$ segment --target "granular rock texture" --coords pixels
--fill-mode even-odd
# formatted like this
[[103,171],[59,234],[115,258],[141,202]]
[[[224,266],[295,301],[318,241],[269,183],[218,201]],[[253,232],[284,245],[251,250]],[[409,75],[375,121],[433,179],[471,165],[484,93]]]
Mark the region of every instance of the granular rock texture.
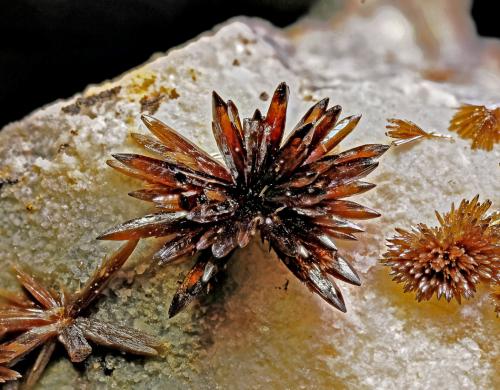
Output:
[[[94,239],[108,227],[148,212],[148,207],[126,195],[141,184],[114,172],[104,164],[113,152],[138,152],[128,133],[145,131],[140,122],[141,111],[150,112],[211,153],[217,150],[210,130],[210,97],[213,89],[238,104],[241,116],[250,116],[257,106],[264,111],[268,104],[262,100],[282,80],[290,85],[289,123],[295,122],[312,103],[325,96],[344,109],[343,116],[363,113],[363,119],[342,148],[368,143],[388,143],[385,133],[386,118],[398,117],[414,121],[427,130],[455,136],[446,130],[455,108],[464,102],[489,105],[500,101],[499,43],[478,40],[468,29],[465,2],[410,2],[415,5],[425,3],[429,9],[416,13],[415,25],[407,6],[400,9],[389,0],[369,3],[360,11],[343,11],[324,25],[306,19],[284,33],[258,20],[237,19],[112,81],[93,86],[71,100],[56,102],[5,128],[0,132],[0,247],[2,270],[12,261],[32,268],[47,282],[63,282],[73,289],[86,280],[104,255],[118,245]],[[145,262],[161,246],[161,241],[143,241],[92,315],[136,328],[161,337],[167,349],[160,358],[133,358],[104,350],[77,367],[60,358],[51,362],[38,388],[347,388],[494,388],[500,385],[498,374],[499,346],[493,341],[500,327],[485,288],[480,288],[475,298],[461,304],[432,301],[418,303],[390,278],[378,261],[395,226],[433,222],[435,209],[444,213],[452,203],[480,194],[480,200],[491,199],[494,207],[500,206],[500,150],[472,150],[468,141],[457,138],[455,143],[428,140],[389,150],[369,180],[379,186],[356,200],[382,213],[382,217],[366,223],[367,231],[356,243],[337,243],[360,272],[362,287],[344,287],[348,314],[337,312],[305,289],[274,256],[256,242],[235,257],[220,288],[169,322],[167,312],[169,302],[192,259],[160,268]],[[433,42],[426,41],[430,12],[442,16],[442,23],[431,22]],[[15,280],[8,272],[0,272],[0,286],[14,288]],[[454,14],[442,9],[453,4]]]

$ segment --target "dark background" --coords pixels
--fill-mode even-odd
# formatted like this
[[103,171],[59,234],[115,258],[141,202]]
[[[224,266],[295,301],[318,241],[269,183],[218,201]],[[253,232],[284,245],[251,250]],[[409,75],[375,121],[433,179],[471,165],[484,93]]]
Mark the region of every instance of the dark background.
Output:
[[[68,97],[81,90],[90,83],[96,83],[115,76],[145,61],[155,52],[164,51],[193,37],[233,16],[241,15],[256,16],[266,19],[278,26],[285,26],[292,23],[305,13],[316,0],[98,0],[0,0],[0,128],[6,123],[21,118],[36,108],[59,98]],[[498,15],[495,11],[495,0],[474,0],[472,11],[479,33],[486,36],[500,36]]]

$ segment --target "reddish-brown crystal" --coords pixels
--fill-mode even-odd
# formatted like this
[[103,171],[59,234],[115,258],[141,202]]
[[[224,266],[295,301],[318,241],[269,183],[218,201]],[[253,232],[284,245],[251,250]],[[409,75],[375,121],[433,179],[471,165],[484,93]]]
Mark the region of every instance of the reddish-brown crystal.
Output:
[[[18,380],[21,376],[19,373],[6,367],[4,367],[0,366],[0,384],[9,381]],[[0,358],[1,360],[1,356],[0,354]]]
[[388,240],[388,250],[383,256],[382,262],[392,268],[393,280],[404,284],[404,292],[414,291],[418,301],[429,300],[435,293],[438,299],[443,296],[449,302],[453,297],[460,303],[462,297],[467,299],[473,296],[476,290],[476,285],[481,281],[489,283],[498,283],[500,275],[500,228],[498,214],[486,214],[491,205],[491,201],[479,202],[477,196],[470,201],[463,200],[457,209],[452,205],[451,211],[443,216],[435,212],[440,226],[431,228],[423,224],[419,224],[410,231],[398,228],[396,230],[398,234]]
[[[135,248],[137,241],[129,241],[115,253],[104,261],[102,265],[81,289],[70,297],[64,290],[59,293],[45,287],[32,276],[20,269],[16,269],[17,278],[28,294],[22,296],[3,291],[0,292],[0,327],[8,337],[16,332],[20,334],[3,342],[0,346],[0,364],[12,366],[25,356],[37,348],[41,348],[35,363],[26,375],[25,384],[29,387],[35,384],[49,361],[57,339],[64,345],[72,362],[80,362],[86,359],[93,350],[87,341],[140,355],[156,355],[159,344],[155,339],[130,328],[105,323],[98,320],[81,317],[81,311],[87,308],[100,294],[111,279],[126,261]],[[3,374],[6,379],[12,378],[14,372],[0,366],[0,379]]]
[[230,101],[226,102],[217,94],[213,92],[213,132],[225,167],[158,120],[147,116],[143,117],[144,124],[158,139],[134,133],[133,138],[148,151],[154,154],[155,158],[131,154],[120,154],[109,164],[123,173],[149,182],[148,188],[130,193],[136,198],[155,203],[157,212],[124,223],[104,233],[99,238],[117,240],[169,236],[168,240],[155,256],[159,263],[169,262],[181,256],[202,252],[174,297],[169,312],[172,317],[197,295],[207,290],[210,282],[225,265],[234,250],[247,245],[257,230],[292,272],[312,290],[338,309],[346,311],[341,293],[329,276],[354,284],[360,284],[359,277],[338,253],[333,239],[353,240],[361,228],[348,220],[378,217],[378,213],[356,203],[340,199],[372,189],[374,185],[360,180],[378,166],[376,160],[388,149],[387,145],[364,145],[339,154],[332,154],[332,150],[355,128],[361,116],[350,117],[337,122],[341,110],[340,106],[328,107],[328,99],[321,100],[310,109],[288,135],[284,137],[289,90],[285,83],[281,83],[274,93],[265,117],[257,109],[253,117],[241,121],[235,105]]

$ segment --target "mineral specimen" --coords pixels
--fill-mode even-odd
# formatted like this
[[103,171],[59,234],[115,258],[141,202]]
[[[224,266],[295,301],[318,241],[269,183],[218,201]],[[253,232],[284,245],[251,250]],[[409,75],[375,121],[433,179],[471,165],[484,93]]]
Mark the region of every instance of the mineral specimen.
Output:
[[477,196],[470,201],[462,200],[457,210],[452,203],[451,211],[443,216],[436,212],[440,226],[431,228],[422,223],[410,231],[398,228],[396,230],[398,234],[388,240],[388,250],[383,256],[383,263],[392,268],[393,280],[404,284],[404,292],[415,291],[417,300],[429,300],[435,293],[438,299],[444,296],[448,302],[454,297],[460,304],[462,297],[469,299],[475,294],[477,284],[481,281],[489,283],[498,283],[500,274],[500,226],[496,225],[497,214],[490,215],[486,214],[491,205],[491,201],[479,202]]
[[355,240],[354,233],[363,232],[362,227],[348,220],[379,217],[377,212],[343,198],[369,190],[375,186],[360,180],[379,166],[377,160],[389,147],[385,145],[367,144],[339,153],[330,152],[355,129],[360,117],[352,116],[339,121],[341,106],[328,107],[328,99],[323,99],[311,107],[283,142],[289,91],[285,82],[277,87],[265,117],[257,110],[251,119],[240,120],[238,110],[232,101],[225,102],[213,92],[213,133],[225,164],[220,163],[165,124],[151,117],[143,116],[143,122],[157,138],[133,133],[134,140],[146,150],[157,155],[161,159],[135,154],[115,154],[108,164],[124,174],[144,180],[148,188],[130,193],[133,197],[153,203],[159,212],[126,222],[105,232],[99,239],[118,240],[152,237],[170,237],[155,256],[161,265],[197,251],[210,251],[212,256],[202,255],[178,289],[169,310],[170,317],[175,315],[195,296],[202,292],[212,279],[225,265],[234,249],[246,247],[257,231],[298,279],[336,308],[345,312],[346,308],[340,290],[330,276],[358,286],[361,280],[348,262],[337,250],[334,239]]
[[[23,297],[19,298],[9,293],[1,293],[0,298],[7,303],[0,307],[0,325],[8,332],[23,332],[18,336],[0,345],[0,364],[12,366],[35,349],[41,347],[37,360],[26,376],[25,381],[26,386],[30,387],[36,383],[49,361],[57,340],[63,344],[72,362],[82,362],[93,352],[88,340],[101,345],[140,355],[155,356],[160,345],[154,338],[133,329],[83,317],[82,313],[99,295],[105,288],[110,280],[126,261],[135,248],[137,241],[129,241],[115,253],[103,262],[103,264],[81,289],[73,295],[69,295],[64,289],[58,294],[44,286],[24,271],[16,269],[17,279],[30,295],[32,300]],[[7,379],[13,379],[16,373],[0,367],[0,374]]]
[[[54,102],[0,130],[0,264],[3,270],[11,262],[50,274],[72,289],[85,281],[115,242],[95,242],[94,238],[112,225],[148,213],[148,204],[125,195],[139,183],[106,168],[105,160],[112,152],[142,153],[129,136],[140,127],[141,98],[161,91],[161,87],[174,88],[181,97],[162,100],[155,114],[212,155],[218,150],[210,130],[210,92],[215,88],[224,96],[238,97],[238,107],[267,109],[275,85],[285,79],[294,93],[288,105],[287,119],[292,126],[308,108],[322,96],[329,96],[344,108],[345,116],[363,112],[363,120],[342,144],[344,149],[367,143],[387,143],[385,132],[386,117],[412,118],[425,129],[445,129],[459,102],[496,102],[500,88],[498,63],[499,41],[477,36],[470,12],[470,1],[374,0],[348,3],[348,9],[340,10],[341,2],[334,0],[321,10],[321,16],[335,8],[335,19],[317,24],[311,15],[287,29],[280,29],[256,18],[233,19],[178,48],[158,54],[148,62],[106,82],[90,86],[72,98]],[[340,240],[337,244],[362,278],[363,288],[344,284],[341,291],[349,310],[345,315],[313,295],[270,253],[255,241],[233,255],[223,285],[170,320],[166,314],[169,302],[195,258],[187,259],[174,266],[145,269],[161,243],[160,239],[142,240],[126,268],[92,309],[92,317],[108,322],[126,324],[158,336],[169,345],[169,352],[152,359],[136,359],[108,350],[93,354],[81,365],[72,365],[67,358],[53,359],[38,384],[37,389],[220,388],[253,388],[376,389],[498,389],[500,345],[491,340],[498,331],[499,322],[481,284],[475,299],[458,303],[434,299],[416,304],[411,294],[404,294],[377,260],[385,250],[384,238],[391,236],[395,226],[410,226],[413,221],[432,222],[434,209],[449,211],[451,202],[479,194],[500,205],[500,149],[471,151],[469,142],[457,136],[454,142],[415,141],[410,152],[386,151],[381,165],[368,177],[378,188],[351,199],[382,212],[381,218],[364,221],[365,232],[354,242]],[[426,52],[430,44],[443,59],[437,66],[453,66],[457,76],[439,83],[422,78],[421,70],[436,66]],[[123,88],[113,100],[100,101],[72,116],[60,110],[82,98],[93,96],[118,86]],[[0,271],[0,285],[15,291],[15,279]],[[133,91],[141,83],[138,76],[151,78],[152,84]],[[265,103],[259,97],[264,90],[270,97]],[[189,69],[196,69],[197,81],[193,81]],[[312,86],[330,86],[316,91]],[[30,202],[35,210],[25,210]]]

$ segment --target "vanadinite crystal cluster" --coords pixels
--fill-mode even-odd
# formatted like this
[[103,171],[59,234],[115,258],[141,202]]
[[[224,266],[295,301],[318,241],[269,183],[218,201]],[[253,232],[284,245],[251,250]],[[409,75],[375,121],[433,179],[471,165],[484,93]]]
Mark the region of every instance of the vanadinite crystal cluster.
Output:
[[213,132],[226,167],[165,124],[151,117],[143,117],[144,124],[157,138],[139,134],[131,135],[146,151],[153,152],[158,158],[135,154],[116,154],[108,164],[125,174],[146,181],[148,188],[130,193],[133,197],[152,202],[159,211],[127,222],[101,235],[101,239],[121,240],[154,237],[171,237],[155,255],[160,265],[201,250],[210,252],[200,257],[175,294],[169,312],[170,316],[176,314],[195,296],[201,293],[224,266],[235,249],[246,247],[257,231],[298,279],[336,308],[345,312],[346,308],[341,292],[330,276],[359,286],[360,279],[349,263],[337,250],[334,239],[357,240],[353,234],[364,230],[348,219],[366,219],[380,216],[377,212],[344,198],[367,191],[375,185],[360,180],[378,167],[377,159],[388,149],[387,145],[367,144],[336,154],[331,151],[355,129],[360,117],[352,116],[339,121],[341,106],[328,107],[328,99],[323,99],[310,108],[284,140],[289,88],[284,82],[277,87],[265,117],[257,110],[252,118],[241,120],[233,101],[224,102],[218,94],[213,93]]

